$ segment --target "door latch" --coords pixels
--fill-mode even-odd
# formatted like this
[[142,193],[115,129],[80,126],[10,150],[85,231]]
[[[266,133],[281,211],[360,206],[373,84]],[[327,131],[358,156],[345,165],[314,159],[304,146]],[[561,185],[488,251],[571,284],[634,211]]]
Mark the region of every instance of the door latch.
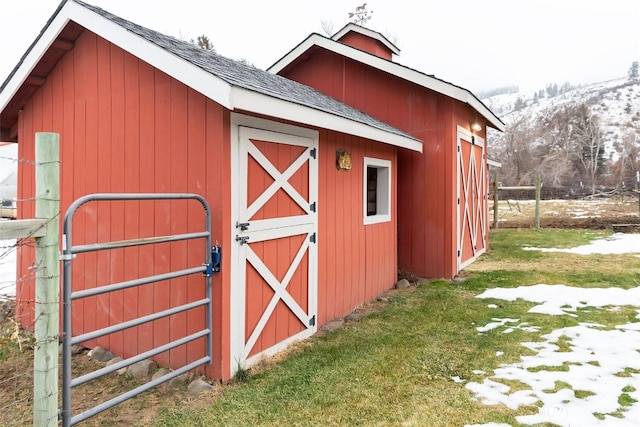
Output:
[[249,239],[249,236],[239,236],[237,235],[235,239],[238,242],[242,245],[247,243]]

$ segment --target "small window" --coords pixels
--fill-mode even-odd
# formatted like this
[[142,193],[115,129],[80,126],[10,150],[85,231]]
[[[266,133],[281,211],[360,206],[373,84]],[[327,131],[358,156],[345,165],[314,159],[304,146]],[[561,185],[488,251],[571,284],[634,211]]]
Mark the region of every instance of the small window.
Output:
[[386,160],[370,158],[364,157],[364,193],[363,197],[364,203],[364,224],[372,224],[391,220],[391,162]]

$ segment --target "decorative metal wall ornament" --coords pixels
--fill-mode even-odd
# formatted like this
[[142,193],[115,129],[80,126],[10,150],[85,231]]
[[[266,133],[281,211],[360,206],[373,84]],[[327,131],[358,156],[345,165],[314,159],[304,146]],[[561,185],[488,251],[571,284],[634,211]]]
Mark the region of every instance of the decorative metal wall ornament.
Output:
[[347,171],[351,169],[352,165],[351,153],[344,149],[338,149],[336,152],[336,164],[337,170],[343,171]]

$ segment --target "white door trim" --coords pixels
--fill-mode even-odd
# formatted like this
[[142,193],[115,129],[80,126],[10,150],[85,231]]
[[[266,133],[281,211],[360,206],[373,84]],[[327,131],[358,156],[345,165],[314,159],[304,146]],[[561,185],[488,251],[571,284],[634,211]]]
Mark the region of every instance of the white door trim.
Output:
[[[247,357],[278,301],[282,300],[303,323],[309,322],[307,314],[285,290],[296,267],[307,251],[309,267],[308,313],[317,315],[317,244],[310,244],[307,237],[299,249],[290,268],[281,282],[272,275],[247,244],[241,245],[235,241],[240,231],[235,225],[244,217],[250,218],[281,187],[298,204],[307,215],[289,217],[285,217],[262,220],[251,225],[251,243],[271,239],[276,228],[279,236],[302,234],[310,235],[318,231],[318,161],[309,163],[309,199],[316,201],[316,211],[312,212],[309,204],[287,181],[298,169],[303,160],[299,157],[283,174],[271,167],[268,172],[277,179],[264,193],[270,193],[268,197],[263,194],[245,210],[241,209],[241,200],[247,201],[247,189],[243,177],[247,176],[247,158],[241,158],[240,139],[246,131],[255,136],[261,136],[268,140],[276,136],[278,142],[315,148],[316,157],[318,153],[318,131],[239,114],[231,112],[231,215],[232,223],[230,229],[231,255],[230,300],[230,355],[231,375],[234,375],[238,368],[247,368],[264,356],[270,356],[285,348],[295,341],[309,336],[316,332],[317,326],[313,326],[284,340],[254,356]],[[246,297],[245,268],[244,259],[261,273],[275,293],[253,332],[245,344],[245,305]],[[261,156],[260,151],[250,148],[252,156]]]
[[[486,251],[487,241],[487,223],[486,200],[486,168],[484,156],[486,148],[484,139],[475,135],[468,130],[458,125],[457,132],[456,193],[457,200],[461,202],[461,193],[459,189],[463,188],[465,197],[464,216],[460,216],[460,206],[456,202],[457,250],[457,272],[475,261],[475,259]],[[464,241],[462,238],[467,227],[472,228],[474,232],[470,232],[473,246],[473,256],[469,259],[462,262],[463,246]],[[485,189],[483,193],[470,203],[476,204],[477,214],[473,219],[468,208],[469,204],[468,199],[471,181],[472,178],[476,188]],[[464,159],[462,153],[462,141],[472,144],[470,158],[469,173],[466,177],[461,171],[465,170]],[[480,228],[481,236],[484,240],[479,250],[476,241],[478,227]],[[482,147],[482,158],[477,160],[474,146]],[[480,171],[476,170],[480,164]]]

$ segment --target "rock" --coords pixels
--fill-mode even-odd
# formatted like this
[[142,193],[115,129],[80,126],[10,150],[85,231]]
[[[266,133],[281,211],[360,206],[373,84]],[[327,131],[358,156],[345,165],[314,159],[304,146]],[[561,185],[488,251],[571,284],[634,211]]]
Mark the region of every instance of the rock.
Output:
[[411,286],[410,282],[406,279],[402,279],[396,283],[395,286],[396,289],[403,289],[407,288]]
[[188,392],[194,394],[198,394],[201,392],[208,391],[212,391],[214,390],[214,386],[200,378],[193,381],[189,384],[187,388]]
[[389,302],[389,298],[386,296],[382,295],[377,297],[377,300],[381,302],[387,303]]
[[354,313],[351,313],[344,318],[345,321],[358,321],[361,317],[362,316],[358,313],[352,312]]
[[102,362],[107,362],[115,357],[114,356],[110,351],[109,351],[99,346],[97,346],[91,350],[88,354],[89,358],[90,357],[94,360]]
[[456,283],[461,283],[465,281],[466,279],[465,277],[457,276],[456,275],[453,279],[453,282]]
[[147,378],[153,370],[157,369],[157,364],[150,359],[146,359],[131,365],[128,368],[128,373],[133,377],[139,380],[143,380]]
[[328,333],[329,333],[342,328],[344,325],[344,320],[342,319],[337,319],[332,321],[331,321],[324,325],[321,329],[321,331]]
[[183,388],[186,383],[188,379],[188,377],[187,376],[183,374],[173,378],[168,382],[168,386],[171,388]]
[[74,356],[82,353],[86,348],[82,346],[76,344],[71,346],[71,355]]
[[[110,366],[123,360],[121,357],[114,357],[107,362],[106,366]],[[128,367],[124,367],[116,371],[119,375],[123,375],[127,373]]]
[[170,372],[169,369],[165,368],[159,368],[152,376],[152,380],[155,380],[169,373]]

